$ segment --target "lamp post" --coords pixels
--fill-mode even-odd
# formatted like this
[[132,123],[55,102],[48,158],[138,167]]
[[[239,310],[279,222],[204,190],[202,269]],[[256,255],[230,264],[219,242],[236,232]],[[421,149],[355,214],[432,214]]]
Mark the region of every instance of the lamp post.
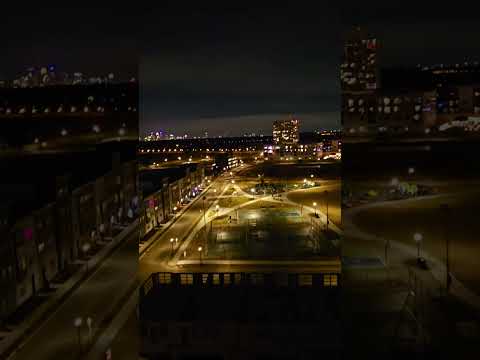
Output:
[[328,194],[328,190],[325,190],[324,195],[325,193],[326,209],[326,229],[328,232],[329,222],[329,211]]
[[315,202],[313,202],[314,212],[315,218],[317,215],[317,209],[316,206],[317,208],[317,203]]
[[80,353],[82,352],[81,333],[81,327],[83,323],[83,321],[82,317],[77,317],[76,319],[75,317],[73,324],[76,329],[77,333],[77,337],[79,352]]
[[203,211],[204,223],[204,227],[206,227],[206,219],[205,204],[206,196],[203,196],[202,200],[203,202],[202,201],[203,207]]
[[449,239],[448,228],[450,212],[450,209],[448,204],[441,204],[440,208],[444,215],[445,219],[444,221],[445,225],[445,231],[446,261],[445,259],[446,265],[446,295],[448,295],[450,288],[452,280],[452,277],[450,271],[449,247]]
[[417,245],[417,260],[421,259],[420,258],[420,249],[421,243],[423,239],[423,238],[422,234],[417,232],[413,236],[413,238]]
[[88,266],[89,259],[87,258],[87,254],[91,247],[90,243],[87,242],[82,245],[82,253],[83,251],[85,258],[86,272],[87,274],[89,269]]
[[87,317],[86,322],[88,329],[88,341],[91,342],[92,338],[92,325],[93,321],[91,317]]
[[202,265],[202,253],[203,249],[202,246],[199,246],[197,250],[198,250],[199,254],[199,257],[200,265]]

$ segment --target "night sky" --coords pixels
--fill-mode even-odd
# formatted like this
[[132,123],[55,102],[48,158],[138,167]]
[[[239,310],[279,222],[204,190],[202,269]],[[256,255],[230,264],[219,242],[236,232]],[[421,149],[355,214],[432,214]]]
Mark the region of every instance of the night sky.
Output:
[[141,85],[141,132],[163,129],[179,134],[201,135],[206,129],[212,135],[238,135],[246,132],[271,133],[271,121],[294,114],[302,121],[302,130],[339,127],[339,97],[338,68],[342,51],[342,38],[346,29],[355,24],[364,25],[382,41],[381,61],[386,66],[413,65],[418,63],[459,62],[469,59],[479,60],[480,52],[477,43],[479,33],[474,10],[458,1],[443,8],[420,2],[402,2],[402,7],[385,1],[355,2],[350,6],[342,2],[342,9],[306,7],[294,2],[288,7],[223,7],[193,9],[184,3],[165,2],[157,9],[129,5],[100,8],[62,8],[50,9],[42,3],[29,8],[23,4],[8,4],[0,25],[0,38],[6,50],[0,58],[0,78],[11,78],[27,67],[33,65],[56,64],[58,69],[70,72],[79,71],[93,75],[113,72],[121,79],[139,74]]

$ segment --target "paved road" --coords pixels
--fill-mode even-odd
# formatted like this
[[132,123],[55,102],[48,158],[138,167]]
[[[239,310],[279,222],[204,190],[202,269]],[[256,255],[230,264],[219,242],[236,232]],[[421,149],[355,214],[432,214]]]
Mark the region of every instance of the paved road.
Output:
[[[177,271],[176,267],[169,263],[172,254],[171,249],[170,238],[178,238],[181,240],[186,238],[194,226],[198,221],[202,221],[203,213],[203,209],[207,210],[221,194],[223,189],[230,184],[231,178],[228,173],[216,179],[212,184],[211,188],[201,194],[201,198],[194,202],[190,206],[176,221],[169,229],[165,231],[145,253],[140,256],[139,265],[139,278],[140,282],[146,280],[151,273],[162,271]],[[207,198],[204,205],[203,197]]]
[[[73,359],[80,358],[77,332],[73,326],[74,318],[78,316],[93,318],[93,329],[98,328],[100,322],[114,306],[117,301],[125,294],[136,279],[138,252],[138,231],[132,231],[124,241],[78,289],[57,309],[47,321],[43,323],[11,358],[17,360],[36,360]],[[88,331],[86,325],[84,325],[81,336],[83,341],[87,341]]]

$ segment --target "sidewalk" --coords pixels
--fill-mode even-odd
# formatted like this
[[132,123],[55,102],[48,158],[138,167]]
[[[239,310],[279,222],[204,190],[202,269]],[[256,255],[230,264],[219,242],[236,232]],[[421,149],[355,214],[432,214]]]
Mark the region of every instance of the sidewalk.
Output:
[[308,266],[317,267],[323,271],[328,272],[341,273],[341,263],[340,259],[330,260],[259,260],[202,260],[201,263],[199,259],[197,260],[179,260],[176,265],[216,265],[239,266],[259,265],[288,266],[292,266],[296,267],[303,266]]
[[83,268],[76,272],[69,279],[56,289],[55,293],[46,302],[41,305],[20,325],[3,338],[0,343],[0,359],[9,358],[9,355],[17,349],[40,326],[49,319],[57,308],[85,281],[90,277],[103,262],[123,241],[130,234],[137,229],[138,223],[138,218],[129,225],[110,242],[103,247],[98,253],[88,260],[88,273]]

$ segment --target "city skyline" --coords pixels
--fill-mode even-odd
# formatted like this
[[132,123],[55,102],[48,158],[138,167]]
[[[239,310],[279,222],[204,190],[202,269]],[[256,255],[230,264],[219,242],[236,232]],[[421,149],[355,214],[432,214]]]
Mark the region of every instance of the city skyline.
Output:
[[[114,9],[82,7],[71,9],[32,6],[21,10],[14,4],[8,4],[6,11],[11,14],[0,26],[3,32],[19,23],[28,23],[39,29],[33,35],[20,29],[5,40],[10,52],[0,59],[0,79],[12,79],[32,65],[53,63],[66,72],[73,73],[79,71],[88,74],[115,74],[116,78],[138,77],[140,84],[140,134],[163,128],[182,133],[191,129],[198,135],[205,129],[218,136],[242,135],[245,131],[267,132],[270,122],[288,113],[305,114],[303,123],[304,131],[340,126],[340,86],[338,72],[342,51],[342,34],[358,24],[379,39],[381,46],[379,54],[382,66],[413,66],[417,64],[452,63],[480,59],[480,54],[475,46],[475,21],[467,11],[436,9],[423,5],[410,8],[376,2],[369,4],[344,4],[340,6],[326,6],[319,13],[307,7],[292,6],[244,8],[233,6],[192,8],[187,12],[176,4],[167,2],[162,8],[131,7],[118,5]],[[453,29],[446,29],[441,21],[452,14],[456,15]],[[242,119],[261,119],[241,124]]]

